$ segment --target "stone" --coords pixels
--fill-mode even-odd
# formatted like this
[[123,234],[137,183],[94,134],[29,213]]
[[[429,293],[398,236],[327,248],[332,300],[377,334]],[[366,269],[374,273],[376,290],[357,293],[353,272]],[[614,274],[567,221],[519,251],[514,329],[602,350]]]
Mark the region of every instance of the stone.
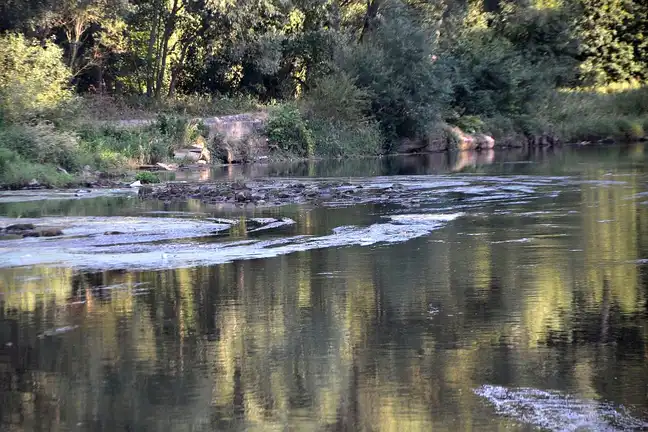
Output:
[[30,223],[25,223],[27,224],[14,224],[10,225],[5,228],[5,231],[9,232],[10,231],[26,231],[35,229],[34,225]]
[[173,171],[177,170],[178,167],[177,164],[166,164],[159,162],[155,165],[158,167],[166,171]]
[[0,241],[9,240],[23,239],[23,236],[19,234],[0,234]]
[[108,231],[104,232],[104,235],[122,235],[125,233],[118,231]]
[[251,198],[251,193],[248,191],[240,191],[235,194],[235,199],[237,202],[241,202],[250,201],[252,197]]
[[42,228],[35,231],[39,233],[39,236],[46,237],[52,237],[59,236],[63,235],[63,231],[61,229],[57,228]]
[[278,198],[287,199],[285,198],[289,198],[292,196],[289,193],[285,192],[281,191],[283,192],[279,192],[277,195]]
[[198,163],[200,163],[200,161],[205,161],[203,162],[207,164],[211,163],[211,154],[209,150],[205,147],[203,147],[200,154],[199,158]]
[[495,146],[495,140],[491,137],[485,134],[477,134],[475,135],[476,147],[479,149],[493,149]]

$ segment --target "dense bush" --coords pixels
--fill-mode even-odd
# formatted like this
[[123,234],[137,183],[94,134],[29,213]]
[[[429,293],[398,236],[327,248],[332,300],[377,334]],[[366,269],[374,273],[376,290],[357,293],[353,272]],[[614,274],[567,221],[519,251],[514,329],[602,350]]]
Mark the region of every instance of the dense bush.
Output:
[[379,123],[387,144],[385,151],[391,151],[390,144],[400,137],[422,137],[428,124],[438,118],[449,97],[449,89],[445,70],[437,67],[433,60],[434,39],[425,28],[417,23],[416,12],[405,5],[394,2],[389,9],[384,10],[384,18],[378,23],[360,44],[348,44],[342,48],[337,60],[340,68],[348,75],[356,78],[356,85],[368,95],[371,103],[369,113]]
[[56,129],[50,122],[40,122],[30,125],[14,124],[0,130],[0,147],[13,151],[25,160],[43,164],[51,164],[62,168],[68,171],[76,171],[82,166],[83,160],[79,146],[79,140],[76,134]]
[[272,150],[279,151],[303,157],[309,157],[315,155],[315,142],[312,131],[309,126],[308,122],[297,107],[293,105],[286,104],[272,110],[265,129],[269,145]]
[[[109,127],[88,127],[81,129],[79,133],[83,144],[84,150],[100,157],[103,156],[108,163],[115,159],[124,158],[135,164],[154,164],[166,160],[173,155],[173,151],[175,144],[174,137],[161,133],[155,124],[151,126],[132,129]],[[101,158],[95,162],[100,164],[104,162]]]
[[5,148],[0,147],[0,188],[19,188],[29,186],[32,182],[36,181],[38,185],[56,187],[63,187],[73,185],[73,178],[68,174],[62,173],[55,166],[48,164],[39,164],[27,161],[16,152]]
[[69,70],[62,61],[63,51],[52,42],[39,43],[38,41],[28,39],[21,34],[8,34],[0,37],[0,93],[0,104],[4,116],[9,119],[20,119],[42,114],[55,108],[70,96],[68,88],[71,77]]
[[160,177],[155,173],[148,171],[144,171],[137,173],[135,177],[135,180],[139,181],[143,184],[150,184],[159,183],[160,181]]

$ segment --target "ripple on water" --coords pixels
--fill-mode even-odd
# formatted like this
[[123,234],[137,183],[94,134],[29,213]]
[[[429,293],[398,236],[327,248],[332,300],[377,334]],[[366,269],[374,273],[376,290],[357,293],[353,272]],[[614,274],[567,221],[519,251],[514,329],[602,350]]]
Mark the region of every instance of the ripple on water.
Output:
[[[237,260],[268,258],[306,250],[348,246],[367,246],[379,243],[398,243],[426,235],[459,217],[461,213],[448,214],[411,214],[384,216],[385,221],[362,227],[352,225],[336,227],[330,235],[318,236],[298,235],[274,239],[208,243],[193,241],[163,242],[151,242],[150,236],[130,236],[129,241],[113,242],[110,236],[101,236],[90,239],[84,238],[53,242],[44,247],[45,241],[41,241],[36,254],[34,244],[17,242],[12,248],[0,249],[0,266],[5,267],[43,264],[88,269],[153,269],[174,268],[225,263]],[[281,226],[294,223],[291,219],[271,221],[265,220],[267,226],[274,224]],[[198,232],[208,232],[215,229],[215,223],[203,222],[209,226],[205,229],[199,229]],[[168,224],[164,224],[170,232],[177,232]],[[188,221],[195,225],[201,221]],[[177,223],[188,223],[184,220]]]
[[484,385],[474,390],[475,394],[486,399],[494,406],[497,413],[537,427],[553,431],[576,431],[587,430],[608,432],[634,430],[647,430],[648,422],[636,418],[630,415],[624,407],[616,407],[609,403],[592,400],[580,399],[558,391],[542,390],[531,388],[509,388],[491,385]]

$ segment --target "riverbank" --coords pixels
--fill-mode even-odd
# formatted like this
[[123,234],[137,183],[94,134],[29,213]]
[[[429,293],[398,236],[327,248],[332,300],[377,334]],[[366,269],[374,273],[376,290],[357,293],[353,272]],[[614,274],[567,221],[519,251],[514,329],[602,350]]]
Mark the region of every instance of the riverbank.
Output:
[[[87,98],[76,104],[74,110],[34,122],[0,123],[0,189],[100,187],[114,187],[135,181],[139,172],[159,169],[192,169],[205,165],[330,158],[351,158],[403,153],[452,152],[514,148],[539,148],[569,145],[609,144],[647,139],[648,107],[645,88],[613,93],[594,91],[573,91],[557,93],[534,117],[522,116],[516,118],[464,116],[432,124],[424,135],[417,138],[403,138],[387,144],[372,123],[342,124],[316,116],[307,104],[287,104],[271,107],[231,101],[224,107],[216,103],[201,108],[175,107],[124,108],[125,102],[110,98]],[[142,174],[142,183],[156,181],[156,176]],[[228,114],[236,108],[257,110],[236,114]]]

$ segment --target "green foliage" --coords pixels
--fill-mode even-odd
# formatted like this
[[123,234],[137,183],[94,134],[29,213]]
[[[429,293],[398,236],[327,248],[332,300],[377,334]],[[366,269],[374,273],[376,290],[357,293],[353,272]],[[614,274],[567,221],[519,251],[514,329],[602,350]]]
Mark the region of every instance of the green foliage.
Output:
[[497,15],[482,12],[477,3],[462,23],[456,35],[452,35],[442,41],[438,64],[449,72],[453,96],[452,109],[459,114],[492,117],[500,114],[512,116],[524,115],[534,111],[537,104],[542,102],[558,85],[572,81],[576,72],[575,64],[576,46],[566,17],[567,13],[560,9],[539,11],[529,7],[507,6]]
[[335,157],[376,155],[382,152],[383,139],[379,125],[376,121],[371,120],[371,104],[370,93],[365,89],[359,88],[356,84],[356,80],[342,70],[322,77],[316,80],[313,88],[306,94],[303,104],[315,144],[315,153],[320,156],[331,156]]
[[70,93],[67,88],[71,77],[68,69],[62,61],[62,50],[53,43],[48,41],[43,44],[37,41],[28,39],[19,34],[8,34],[0,37],[0,94],[0,103],[5,119],[18,119],[42,114],[55,108],[69,97]]
[[334,157],[375,156],[381,154],[384,146],[383,138],[378,124],[374,122],[355,123],[340,121],[319,119],[317,120],[312,120],[309,124],[311,128],[315,146],[315,153],[319,156]]
[[298,108],[293,105],[287,104],[278,107],[272,110],[266,126],[266,133],[271,150],[276,150],[301,157],[310,157],[314,155],[315,151],[315,141],[307,120],[302,115]]
[[485,124],[483,120],[478,116],[474,116],[466,115],[468,116],[463,116],[453,119],[448,119],[448,122],[453,125],[458,127],[462,130],[468,133],[479,133],[484,131]]
[[357,81],[344,71],[334,72],[314,81],[313,87],[306,95],[305,104],[309,112],[309,117],[348,122],[361,122],[366,121],[371,112],[371,102],[369,90],[358,87]]
[[143,172],[138,172],[135,177],[135,180],[139,181],[143,184],[153,184],[161,182],[159,176],[155,173],[148,171],[141,171]]
[[[645,133],[644,120],[648,98],[642,83],[648,76],[648,5],[639,0],[572,0],[413,2],[408,0],[331,2],[311,1],[287,2],[240,0],[233,9],[227,2],[94,0],[81,2],[66,0],[59,2],[11,3],[22,7],[1,7],[0,30],[6,32],[0,39],[0,117],[1,134],[14,134],[8,147],[30,162],[50,161],[74,172],[84,165],[106,169],[159,162],[171,156],[174,149],[209,137],[208,127],[189,118],[250,112],[275,105],[266,129],[271,149],[297,156],[370,154],[392,152],[394,143],[440,140],[430,126],[447,122],[465,130],[528,138],[538,134],[574,138],[608,133],[629,138]],[[97,120],[152,119],[154,125],[131,130],[85,126],[77,135],[67,132]],[[250,160],[262,137],[254,136],[249,142],[223,143],[213,154],[218,157],[233,153]],[[567,94],[555,90],[586,83],[598,86],[621,80],[629,82],[607,97],[590,88]],[[48,118],[54,125],[39,123],[15,126],[36,118]],[[41,39],[37,42],[15,33],[27,29]],[[72,99],[68,86],[84,96]]]
[[597,85],[633,79],[639,79],[644,80],[648,78],[648,39],[646,35],[648,31],[648,6],[643,0],[580,0],[581,13],[578,19],[578,32],[582,41],[582,55],[583,61],[581,65],[582,77],[585,82]]
[[62,168],[68,171],[75,171],[79,169],[83,161],[79,153],[79,139],[74,133],[57,130],[51,123],[41,122],[31,125],[24,125],[18,124],[0,129],[0,147],[11,150],[26,160],[41,164],[51,164]]
[[161,135],[168,137],[174,144],[174,145],[179,147],[185,144],[188,144],[192,136],[192,132],[189,128],[189,123],[186,119],[181,117],[163,114],[159,114],[156,121],[155,126]]
[[163,161],[172,156],[175,143],[172,138],[161,133],[157,126],[153,125],[149,127],[130,129],[107,127],[96,128],[88,127],[81,129],[79,133],[85,151],[99,156],[97,163],[104,166],[110,166],[112,160],[126,159],[137,165],[148,164],[155,164]]
[[[417,24],[416,12],[403,4],[395,3],[383,12],[385,18],[370,31],[360,45],[351,43],[344,46],[339,56],[339,67],[347,74],[356,78],[356,85],[368,93],[371,103],[370,113],[380,125],[387,143],[392,143],[399,137],[420,137],[424,135],[426,126],[437,118],[449,95],[449,89],[446,83],[446,71],[439,68],[432,62],[434,39],[425,28]],[[389,144],[384,150],[391,151]]]
[[6,148],[0,147],[0,188],[7,188],[12,189],[25,187],[36,181],[39,185],[49,187],[66,187],[74,184],[73,178],[67,174],[59,172],[55,166],[48,164],[38,164],[27,161],[16,152]]

